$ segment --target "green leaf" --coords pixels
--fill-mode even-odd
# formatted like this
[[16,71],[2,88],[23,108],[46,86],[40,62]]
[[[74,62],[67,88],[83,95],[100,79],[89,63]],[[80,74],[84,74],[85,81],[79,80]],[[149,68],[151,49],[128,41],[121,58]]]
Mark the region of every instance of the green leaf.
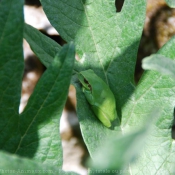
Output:
[[[74,63],[75,53],[75,49],[73,44],[71,44],[64,46],[59,55],[57,55],[52,63],[39,81],[23,113],[19,116],[18,110],[19,110],[20,97],[21,93],[21,84],[24,68],[22,49],[23,29],[23,0],[2,0],[0,3],[0,22],[1,26],[0,31],[0,87],[0,132],[1,130],[0,139],[0,147],[1,149],[37,160],[44,164],[51,165],[62,166],[62,148],[59,136],[59,121],[67,96]],[[0,156],[1,160],[1,165],[3,168],[8,167],[12,168],[12,163],[9,162],[9,157]],[[14,164],[16,168],[23,167],[19,162],[19,157],[18,160],[18,165]],[[56,48],[52,54],[56,53]],[[6,164],[8,159],[8,166],[4,165]],[[56,46],[52,43],[52,46]],[[29,163],[28,167],[30,167]]]
[[4,152],[0,152],[0,163],[1,161],[0,168],[0,174],[7,175],[14,175],[25,174],[27,175],[32,174],[57,175],[77,175],[77,173],[69,172],[65,172],[60,169],[59,169],[54,166],[44,165],[43,167],[43,164],[33,160],[19,157],[18,156],[9,154]]
[[53,60],[53,59],[58,52],[60,52],[61,48],[62,47],[53,40],[43,34],[39,31],[33,27],[27,24],[25,24],[24,31],[24,38],[26,39],[30,46],[33,51],[44,65],[47,67],[50,65]]
[[13,140],[12,133],[16,134],[18,127],[19,117],[19,113],[18,115],[21,93],[21,85],[24,68],[23,57],[23,50],[22,45],[23,37],[22,32],[23,34],[23,25],[24,21],[23,16],[23,0],[1,0],[0,3],[0,148],[8,151],[13,152],[14,150],[13,144],[17,143],[20,136],[16,136],[16,140]]
[[173,0],[165,0],[168,5],[173,8],[175,8],[175,1]]
[[129,172],[128,165],[133,162],[136,161],[138,156],[140,155],[141,151],[144,147],[144,143],[148,136],[151,134],[153,125],[160,115],[160,111],[158,111],[158,107],[157,109],[151,112],[147,117],[147,118],[141,127],[136,131],[132,131],[131,133],[124,135],[125,136],[107,138],[101,146],[97,152],[94,161],[90,163],[92,168],[91,170],[92,174],[99,174],[99,172],[95,173],[93,173],[97,171],[95,170],[101,170],[101,174],[106,174],[107,171],[109,175],[110,174],[124,174],[127,172]]
[[58,55],[57,55],[52,63],[45,72],[37,84],[35,89],[29,100],[24,112],[20,115],[19,130],[21,134],[20,140],[16,148],[15,153],[23,156],[32,158],[40,161],[45,164],[49,164],[54,165],[61,167],[62,165],[62,149],[61,142],[59,134],[59,123],[62,112],[64,106],[66,101],[72,73],[74,62],[75,54],[75,50],[74,45],[71,43],[64,46]]
[[[149,110],[160,106],[160,110],[163,111],[156,124],[152,133],[145,142],[145,147],[143,152],[140,156],[138,162],[130,166],[130,174],[140,174],[138,175],[147,174],[153,175],[158,174],[174,174],[174,170],[175,158],[174,156],[175,152],[175,143],[171,135],[171,131],[173,120],[173,115],[175,103],[175,81],[171,78],[167,76],[164,76],[157,72],[153,71],[146,71],[142,77],[136,90],[128,102],[125,106],[123,110],[122,125],[121,124],[123,134],[130,133],[134,129],[138,127],[144,120],[147,116]],[[175,44],[175,37],[173,37],[168,43],[164,45],[158,53],[166,57],[173,59],[175,58],[174,46]]]
[[[108,84],[114,95],[116,100],[117,112],[121,118],[121,108],[126,102],[128,98],[134,89],[132,84],[134,75],[136,56],[137,58],[137,50],[143,27],[145,15],[146,1],[144,0],[125,0],[121,13],[116,13],[115,0],[105,1],[107,0],[79,0],[69,1],[65,0],[61,1],[53,0],[41,0],[45,13],[53,26],[66,41],[74,40],[76,47],[76,52],[80,59],[79,65],[76,69],[77,73],[82,70],[91,69]],[[92,157],[95,152],[102,139],[112,134],[116,134],[116,132],[103,127],[91,110],[81,90],[81,87],[75,74],[73,78],[73,83],[76,88],[77,96],[77,113],[79,118],[81,130],[86,144]]]
[[175,61],[169,58],[166,58],[166,57],[159,54],[154,54],[150,56],[143,59],[142,64],[142,68],[146,70],[155,70],[163,74],[173,76],[171,77],[175,79]]

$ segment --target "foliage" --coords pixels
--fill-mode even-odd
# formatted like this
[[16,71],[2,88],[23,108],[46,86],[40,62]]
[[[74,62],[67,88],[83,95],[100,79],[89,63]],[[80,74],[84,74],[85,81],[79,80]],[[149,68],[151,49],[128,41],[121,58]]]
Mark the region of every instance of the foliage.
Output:
[[[21,163],[20,167],[24,167],[24,170],[31,169],[52,170],[52,174],[76,174],[61,172],[62,160],[62,152],[61,141],[59,135],[59,121],[67,96],[70,82],[75,86],[77,99],[77,113],[83,137],[91,157],[94,163],[90,165],[91,169],[90,174],[94,172],[104,174],[175,174],[174,166],[175,162],[174,154],[175,152],[175,143],[171,135],[175,97],[175,81],[170,77],[166,75],[162,75],[154,70],[174,75],[171,62],[175,57],[174,47],[175,43],[175,36],[159,50],[158,54],[151,56],[152,63],[148,58],[143,63],[144,67],[151,70],[145,71],[138,85],[134,85],[134,73],[138,47],[143,27],[145,16],[146,0],[125,0],[124,5],[121,12],[117,13],[114,4],[114,0],[73,0],[75,1],[59,0],[41,0],[42,5],[47,16],[53,26],[68,44],[62,47],[52,40],[41,33],[31,26],[24,24],[23,15],[23,0],[0,0],[0,7],[0,55],[0,133],[1,163],[1,169],[8,169],[12,166],[14,170],[18,169],[18,164],[14,163],[13,166],[6,160],[13,160]],[[77,75],[77,73],[91,68],[109,87],[114,95],[116,103],[116,111],[121,121],[121,125],[115,124],[113,128],[106,128],[96,117],[82,91],[82,87]],[[24,63],[22,53],[22,40],[24,36],[35,53],[47,69],[39,81],[23,113],[19,115],[18,111],[20,100],[22,78],[24,67]],[[104,172],[104,166],[106,170],[117,170],[114,172]],[[74,60],[76,51],[79,61]],[[151,120],[152,116],[157,116],[155,121]],[[153,58],[159,58],[160,63]],[[167,61],[166,57],[172,59]],[[100,145],[104,145],[102,149]],[[12,155],[8,153],[17,154]]]
[[173,0],[166,0],[166,2],[170,7],[174,8],[175,6],[175,1]]
[[175,65],[175,61],[169,58],[166,58],[165,56],[158,54],[154,54],[150,56],[145,58],[144,59],[142,63],[142,67],[146,70],[155,70],[163,74],[168,75],[169,75],[173,78],[175,78],[175,68],[174,70]]

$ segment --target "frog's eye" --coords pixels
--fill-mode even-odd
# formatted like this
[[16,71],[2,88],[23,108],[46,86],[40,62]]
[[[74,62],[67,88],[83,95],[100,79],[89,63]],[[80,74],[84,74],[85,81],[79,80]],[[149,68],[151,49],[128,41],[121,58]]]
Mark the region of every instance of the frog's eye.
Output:
[[84,83],[86,84],[90,91],[92,91],[92,88],[88,81],[84,78]]
[[92,87],[87,79],[80,74],[79,73],[78,78],[82,85],[83,89],[85,89],[91,91],[92,91]]

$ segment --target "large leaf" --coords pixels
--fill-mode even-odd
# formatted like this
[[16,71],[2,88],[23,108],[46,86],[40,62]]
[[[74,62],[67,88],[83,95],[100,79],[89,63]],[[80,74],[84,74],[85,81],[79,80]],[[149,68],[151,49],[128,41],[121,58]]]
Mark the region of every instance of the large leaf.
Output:
[[77,175],[77,173],[69,172],[65,172],[58,168],[54,166],[47,165],[43,166],[43,164],[39,162],[29,159],[19,157],[15,155],[11,155],[4,152],[0,152],[0,163],[1,161],[0,168],[0,173],[4,175],[12,175],[27,174],[25,175],[33,174],[50,175]]
[[[146,71],[143,76],[135,92],[123,109],[122,125],[121,125],[123,133],[128,133],[139,126],[144,120],[147,116],[148,112],[153,108],[158,107],[163,111],[157,122],[154,127],[154,129],[150,137],[146,140],[145,144],[146,146],[137,163],[130,167],[130,174],[148,174],[152,175],[159,174],[175,174],[174,164],[175,166],[175,156],[174,158],[175,150],[175,143],[171,135],[171,131],[173,120],[173,114],[175,103],[175,81],[170,77],[161,75],[159,72],[151,71]],[[173,59],[175,58],[174,46],[175,44],[175,36],[157,53]]]
[[26,39],[30,46],[33,51],[44,65],[47,67],[50,65],[53,60],[53,59],[57,53],[61,50],[61,46],[58,44],[53,40],[43,34],[39,31],[33,27],[27,24],[25,24],[24,31],[24,38]]
[[66,101],[72,73],[74,63],[75,53],[74,45],[72,43],[64,46],[58,55],[57,55],[52,63],[42,76],[37,84],[35,89],[24,111],[20,116],[19,131],[20,129],[21,136],[20,140],[16,148],[15,153],[22,156],[31,157],[44,163],[54,165],[61,167],[62,165],[62,150],[61,141],[59,135],[59,123],[62,112],[64,106]]
[[72,1],[62,0],[52,0],[54,1],[46,0],[41,0],[45,12],[51,23],[63,38],[67,41],[74,40],[77,53],[81,60],[82,69],[92,68],[95,72],[107,82],[116,95],[117,101],[118,104],[122,105],[121,103],[127,99],[122,97],[123,94],[127,96],[124,87],[130,84],[133,80],[137,50],[143,26],[145,15],[145,8],[146,4],[145,0],[140,1],[138,0],[126,0],[120,13],[116,13],[115,2],[114,0],[107,1],[105,0],[76,0]]
[[[114,0],[107,1],[105,0],[76,0],[72,1],[64,0],[41,0],[45,13],[53,26],[66,41],[74,40],[76,47],[76,51],[80,59],[79,66],[75,71],[78,71],[90,68],[107,83],[115,95],[118,115],[121,117],[121,108],[125,103],[127,99],[133,91],[133,87],[131,84],[133,81],[137,50],[143,26],[145,16],[146,0],[125,0],[121,13],[116,13],[115,2]],[[96,118],[90,108],[81,91],[81,88],[75,75],[73,82],[77,91],[77,111],[83,136],[91,155],[91,157],[103,138],[115,132],[104,127]]]
[[16,140],[13,140],[12,133],[16,134],[18,127],[19,118],[18,114],[21,92],[21,85],[24,68],[23,57],[23,50],[22,46],[23,36],[22,37],[23,29],[23,0],[1,0],[0,3],[0,149],[4,149],[13,152],[14,150],[14,145],[17,144],[19,137],[18,133],[16,136]]

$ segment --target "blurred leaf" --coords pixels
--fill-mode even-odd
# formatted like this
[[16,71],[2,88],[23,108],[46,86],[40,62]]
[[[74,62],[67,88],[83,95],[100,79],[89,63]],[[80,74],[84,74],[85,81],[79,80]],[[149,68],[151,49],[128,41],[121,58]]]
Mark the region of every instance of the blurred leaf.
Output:
[[124,174],[128,173],[129,175],[129,170],[128,165],[134,161],[136,161],[137,158],[140,154],[142,149],[145,145],[145,141],[152,131],[153,124],[155,124],[155,122],[160,115],[160,111],[154,110],[147,116],[146,120],[143,125],[140,129],[136,131],[132,131],[132,133],[127,134],[123,136],[117,137],[108,138],[99,149],[93,162],[94,162],[92,166],[91,173],[93,174],[99,174],[99,172],[95,173],[97,169],[98,170],[102,170],[100,174],[106,174],[110,175],[115,174]]
[[50,65],[53,60],[53,59],[57,53],[59,53],[62,47],[53,40],[43,34],[39,31],[33,27],[27,24],[25,24],[24,31],[24,38],[26,39],[30,46],[33,51],[44,65],[47,67]]
[[168,5],[169,6],[173,8],[175,8],[175,0],[165,0]]
[[171,77],[175,79],[175,60],[169,59],[171,58],[166,58],[166,57],[159,54],[156,54],[152,55],[143,59],[142,64],[143,69],[150,70],[155,70],[163,74],[173,76]]

